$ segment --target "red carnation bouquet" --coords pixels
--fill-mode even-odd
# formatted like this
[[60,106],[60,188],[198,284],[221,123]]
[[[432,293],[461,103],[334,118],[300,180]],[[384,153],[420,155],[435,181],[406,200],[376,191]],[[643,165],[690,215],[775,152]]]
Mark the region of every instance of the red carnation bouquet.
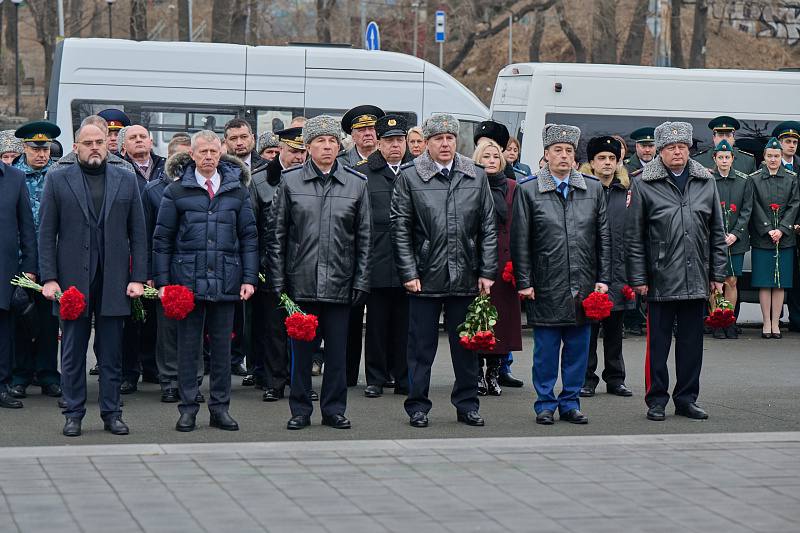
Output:
[[621,292],[623,297],[626,301],[631,301],[635,300],[635,293],[633,289],[628,285],[624,285]]
[[736,320],[734,313],[734,307],[719,291],[714,291],[709,300],[709,315],[705,318],[704,322],[707,327],[714,329],[723,329],[731,326],[735,324]]
[[509,283],[514,287],[516,287],[516,279],[513,272],[513,265],[511,261],[507,261],[505,265],[502,273],[502,277],[503,281]]
[[604,293],[598,290],[595,290],[583,300],[582,304],[586,317],[591,320],[601,321],[610,316],[613,305],[607,293]]
[[318,317],[312,314],[306,314],[286,293],[281,293],[280,300],[280,307],[285,309],[288,314],[285,323],[288,337],[292,339],[306,342],[310,342],[315,339],[318,325]]
[[492,304],[488,295],[478,295],[469,306],[464,322],[458,326],[460,345],[468,350],[485,353],[493,351],[497,340],[494,334],[494,327],[497,321],[498,313],[496,308]]
[[[774,281],[779,289],[781,287],[779,262],[780,250],[780,246],[779,248],[780,241],[775,243],[775,256]],[[773,229],[779,229],[780,217],[780,204],[773,203],[769,205],[773,215]]]
[[[188,288],[182,285],[168,285],[163,287],[164,291],[163,298],[161,298],[161,304],[163,308],[165,317],[174,320],[184,320],[195,307],[195,301],[193,292]],[[133,300],[133,316],[134,320],[143,321],[146,317],[141,301],[138,299]],[[159,290],[145,285],[143,297],[149,299],[159,299]]]
[[[70,286],[65,292],[56,292],[56,299],[59,304],[59,315],[62,320],[70,321],[75,320],[82,315],[86,307],[86,300],[84,295],[74,286]],[[44,287],[32,281],[26,277],[18,275],[11,280],[11,284],[17,286],[28,289],[34,290],[41,293]]]

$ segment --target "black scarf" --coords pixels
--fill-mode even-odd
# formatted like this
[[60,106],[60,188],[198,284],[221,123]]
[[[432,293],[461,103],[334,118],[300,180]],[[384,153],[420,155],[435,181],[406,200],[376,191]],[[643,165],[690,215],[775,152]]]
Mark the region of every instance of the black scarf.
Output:
[[501,172],[497,174],[488,174],[488,178],[494,204],[496,214],[501,223],[505,224],[508,214],[508,207],[506,202],[506,198],[508,189],[507,179],[504,173]]

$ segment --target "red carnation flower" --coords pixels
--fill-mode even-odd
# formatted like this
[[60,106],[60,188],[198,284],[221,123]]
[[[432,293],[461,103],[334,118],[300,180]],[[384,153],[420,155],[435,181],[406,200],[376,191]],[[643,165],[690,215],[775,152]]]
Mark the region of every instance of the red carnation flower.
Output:
[[724,201],[720,201],[720,205],[724,208],[726,206],[726,202]]
[[178,320],[183,320],[194,309],[195,305],[194,295],[192,291],[186,287],[181,285],[169,285],[164,287],[163,295],[161,302],[164,312],[164,316],[169,319]]
[[288,336],[293,339],[306,342],[310,342],[314,340],[316,336],[316,332],[318,324],[318,319],[315,315],[307,314],[300,312],[294,312],[285,319],[285,324]]
[[513,265],[511,261],[507,261],[505,265],[502,274],[502,279],[506,282],[512,284],[512,286],[516,287],[516,280],[513,271]]
[[84,295],[74,286],[70,286],[67,290],[62,293],[58,300],[59,304],[59,313],[62,320],[70,321],[79,318],[83,313],[86,307],[86,301]]
[[774,212],[775,212],[779,211],[780,207],[780,205],[775,203],[771,203],[773,204],[770,204],[770,209]]
[[582,301],[582,305],[587,319],[600,321],[610,316],[613,305],[609,298],[608,294],[598,291],[594,291]]
[[731,203],[729,207],[729,209],[732,213],[736,213],[737,212],[737,208],[736,204]]
[[632,288],[628,285],[627,284],[623,286],[622,291],[622,295],[625,300],[630,301],[634,300],[635,298],[635,293]]

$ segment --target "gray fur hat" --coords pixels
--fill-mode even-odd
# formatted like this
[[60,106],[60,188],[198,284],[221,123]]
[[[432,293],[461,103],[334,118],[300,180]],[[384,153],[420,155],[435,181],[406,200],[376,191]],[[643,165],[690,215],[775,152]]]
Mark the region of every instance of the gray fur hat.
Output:
[[335,137],[341,144],[342,136],[340,121],[331,116],[327,115],[319,115],[312,118],[308,119],[303,127],[303,141],[306,146],[314,139],[319,136],[328,135]]
[[0,154],[11,152],[22,154],[24,151],[23,143],[20,138],[15,137],[15,130],[4,130],[0,132]]
[[655,128],[654,136],[655,140],[656,150],[660,152],[665,146],[676,143],[682,143],[691,147],[693,143],[693,130],[692,125],[686,122],[664,122]]
[[271,131],[267,130],[261,134],[258,138],[257,148],[257,152],[260,153],[267,148],[275,148],[279,147],[280,140],[276,134]]
[[424,123],[422,127],[424,139],[428,139],[436,135],[448,133],[458,136],[459,128],[459,122],[453,115],[447,114],[435,114],[428,118]]
[[555,124],[546,124],[542,131],[543,145],[545,149],[555,144],[562,143],[566,143],[572,145],[574,149],[577,149],[581,133],[581,130],[577,127],[569,125]]
[[124,146],[125,137],[129,126],[126,126],[119,129],[117,141],[118,145],[118,152],[122,150]]

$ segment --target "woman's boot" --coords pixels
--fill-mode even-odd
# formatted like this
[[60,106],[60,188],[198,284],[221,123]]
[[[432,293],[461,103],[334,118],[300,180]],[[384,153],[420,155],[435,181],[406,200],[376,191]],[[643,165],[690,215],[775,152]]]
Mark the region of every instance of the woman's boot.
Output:
[[485,396],[487,393],[487,382],[484,373],[484,358],[479,358],[479,367],[478,390],[478,396]]
[[486,373],[485,377],[488,394],[492,396],[500,396],[502,392],[502,389],[498,381],[499,377],[501,363],[500,358],[496,357],[487,358]]

